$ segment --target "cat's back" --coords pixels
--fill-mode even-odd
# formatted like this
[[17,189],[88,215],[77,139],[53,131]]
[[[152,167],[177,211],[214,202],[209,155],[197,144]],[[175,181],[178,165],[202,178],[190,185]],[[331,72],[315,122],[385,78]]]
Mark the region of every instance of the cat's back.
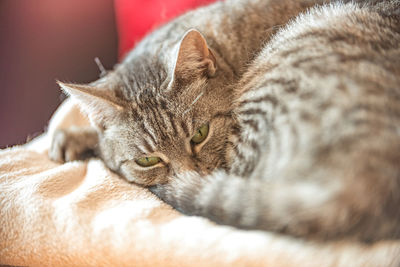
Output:
[[166,24],[154,31],[142,40],[128,56],[126,61],[133,59],[139,55],[145,54],[149,56],[160,53],[167,54],[182,38],[187,31],[191,29],[195,29],[202,33],[211,49],[223,59],[239,77],[245,69],[243,65],[249,63],[262,47],[263,43],[267,41],[279,28],[299,13],[315,5],[323,3],[326,0],[282,0],[278,1],[272,0],[227,0],[225,1],[217,1],[210,5],[191,10]]
[[[332,3],[321,7],[317,7],[301,14],[278,33],[266,46],[255,61],[249,71],[248,76],[258,73],[266,72],[268,75],[274,71],[273,67],[290,67],[291,72],[298,70],[319,74],[315,76],[333,75],[342,78],[346,76],[353,77],[357,74],[367,77],[375,72],[367,68],[360,69],[363,64],[367,63],[387,70],[386,74],[399,74],[400,70],[396,68],[399,64],[400,60],[397,56],[400,48],[399,40],[400,32],[400,0],[378,1],[376,5],[359,4],[352,2],[346,4],[341,2]],[[287,73],[275,71],[278,75]],[[347,68],[348,71],[339,71]],[[367,3],[369,1],[359,1]],[[243,82],[248,83],[248,79]],[[357,65],[357,68],[352,68]]]
[[[392,237],[400,235],[398,206],[400,202],[400,101],[400,1],[353,2],[345,3],[340,2],[316,8],[298,17],[272,39],[253,63],[238,89],[238,118],[244,124],[242,137],[245,141],[243,147],[252,147],[256,152],[240,157],[256,163],[252,171],[253,176],[268,179],[304,179],[326,183],[325,190],[339,192],[334,202],[345,211],[348,207],[356,207],[351,213],[360,215],[366,223],[358,225],[359,230],[372,238],[387,235]],[[245,171],[238,166],[238,173]],[[326,221],[330,220],[326,213]]]
[[[390,128],[396,136],[400,133],[400,1],[392,1],[378,1],[370,5],[351,2],[347,4],[340,2],[316,8],[299,16],[276,35],[265,47],[250,67],[237,88],[237,102],[239,114],[244,118],[248,109],[265,108],[265,112],[259,114],[275,114],[275,118],[291,116],[294,121],[307,125],[308,129],[320,133],[325,130],[336,135],[341,128],[366,123],[370,126],[376,123],[375,131]],[[272,124],[272,117],[267,117]]]
[[236,86],[234,105],[230,114],[237,118],[229,137],[230,146],[226,153],[230,163],[229,172],[216,172],[207,177],[191,174],[175,177],[167,185],[157,185],[152,191],[179,210],[188,214],[205,216],[217,222],[245,228],[275,231],[300,237],[324,239],[353,238],[365,241],[400,238],[400,166],[400,59],[399,0],[387,1],[340,1],[311,9],[290,22],[271,39],[246,69],[244,76]]

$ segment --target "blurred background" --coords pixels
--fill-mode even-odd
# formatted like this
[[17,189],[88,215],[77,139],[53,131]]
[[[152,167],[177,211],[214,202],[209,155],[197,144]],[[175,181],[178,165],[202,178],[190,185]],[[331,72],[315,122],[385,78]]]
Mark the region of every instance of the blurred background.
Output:
[[93,58],[98,57],[106,69],[110,69],[117,61],[118,51],[113,0],[0,0],[0,148],[23,143],[28,139],[42,133],[52,114],[65,97],[56,84],[56,80],[75,82],[89,82],[98,78],[100,72]]
[[214,0],[0,0],[0,148],[24,143],[44,131],[52,114],[65,98],[56,84],[56,79],[67,82],[84,83],[94,81],[99,77],[100,71],[94,60],[97,56],[106,69],[111,69],[122,56],[130,49],[147,33],[161,24],[186,11],[216,1]]

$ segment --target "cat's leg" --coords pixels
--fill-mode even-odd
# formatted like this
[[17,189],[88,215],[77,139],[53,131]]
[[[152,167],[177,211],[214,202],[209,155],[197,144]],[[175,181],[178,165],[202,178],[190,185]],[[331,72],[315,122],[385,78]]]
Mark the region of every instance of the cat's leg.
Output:
[[206,217],[218,223],[229,225],[245,229],[255,229],[279,232],[299,237],[303,237],[321,240],[341,238],[347,237],[365,241],[378,240],[384,238],[393,238],[400,235],[400,230],[396,223],[397,218],[383,218],[388,215],[383,211],[383,205],[372,194],[368,195],[368,204],[352,188],[345,188],[334,179],[321,181],[314,179],[278,179],[272,182],[268,182],[257,179],[245,179],[227,174],[223,172],[219,172],[205,178],[193,173],[189,173],[176,177],[167,184],[154,186],[149,189],[164,201],[171,205],[179,211],[188,215],[197,215]]
[[163,200],[184,214],[204,216],[218,223],[246,229],[256,229],[283,232],[293,235],[304,236],[309,234],[308,228],[311,224],[311,217],[307,213],[321,213],[322,206],[330,199],[330,193],[314,184],[306,184],[301,181],[294,183],[268,182],[257,179],[246,179],[221,172],[217,172],[207,177],[202,177],[194,173],[186,173],[175,177],[167,184],[154,186],[149,189]]
[[97,154],[98,144],[98,135],[97,131],[93,128],[89,127],[73,127],[66,129],[60,129],[56,130],[52,138],[52,142],[49,151],[49,157],[53,160],[59,162],[66,162],[76,160],[82,160]]

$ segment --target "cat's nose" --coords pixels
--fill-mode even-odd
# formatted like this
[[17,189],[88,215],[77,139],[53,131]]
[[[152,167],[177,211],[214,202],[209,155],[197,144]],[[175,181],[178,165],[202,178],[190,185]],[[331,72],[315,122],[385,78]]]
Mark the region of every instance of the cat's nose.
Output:
[[191,171],[195,170],[195,165],[193,161],[189,158],[183,158],[176,160],[176,161],[174,165],[175,168],[178,173],[189,171]]
[[208,175],[210,172],[208,168],[204,167],[199,164],[195,164],[195,171],[201,175]]
[[194,159],[188,157],[188,158],[181,159],[177,165],[177,169],[178,173],[190,171],[194,171],[202,175],[204,175],[208,173],[208,171],[202,168],[201,167]]

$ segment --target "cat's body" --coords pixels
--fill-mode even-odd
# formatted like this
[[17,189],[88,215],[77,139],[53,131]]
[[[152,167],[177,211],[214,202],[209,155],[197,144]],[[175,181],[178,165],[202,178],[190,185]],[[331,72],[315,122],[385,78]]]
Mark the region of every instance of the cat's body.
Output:
[[[185,31],[195,26],[188,17],[179,19],[144,40],[115,72],[110,74],[111,80],[104,79],[94,84],[99,87],[106,83],[112,89],[101,90],[83,86],[61,85],[83,104],[98,129],[100,141],[100,154],[107,165],[130,180],[149,186],[154,193],[184,213],[205,216],[218,222],[244,228],[279,231],[297,236],[326,239],[348,237],[367,241],[400,238],[400,1],[372,1],[365,5],[339,3],[317,8],[291,22],[269,41],[269,28],[286,22],[290,18],[314,3],[305,0],[302,7],[298,1],[237,1],[214,5],[229,5],[245,12],[247,23],[264,28],[251,34],[245,26],[236,30],[238,24],[224,22],[214,28],[203,22],[195,27],[202,32],[210,47],[197,32],[191,31],[181,40],[175,59],[169,52],[159,55],[157,51],[173,50]],[[271,6],[282,12],[288,10],[287,16],[272,16],[273,21],[250,17],[262,14],[257,8],[247,10],[251,3],[266,10]],[[156,68],[160,73],[132,63],[145,62],[160,57],[173,65]],[[205,139],[198,143],[191,137],[206,124],[207,132]],[[150,157],[157,161],[150,167],[137,166],[141,157]],[[235,33],[224,37],[222,24],[227,25]],[[53,149],[53,159],[63,157],[57,144]],[[225,48],[215,40],[234,43],[233,48]],[[158,59],[151,64],[158,66]]]
[[[233,86],[240,78],[250,63],[276,30],[297,14],[316,4],[326,2],[321,0],[281,1],[247,0],[232,0],[218,2],[210,6],[192,11],[167,24],[149,35],[128,54],[124,61],[105,77],[87,86],[72,85],[63,87],[66,92],[72,94],[80,102],[83,109],[89,116],[96,129],[78,129],[57,131],[49,154],[52,159],[59,161],[80,159],[87,150],[95,150],[110,168],[121,173],[130,181],[146,185],[166,182],[168,178],[181,170],[226,168],[228,164],[225,158],[225,144],[232,127],[232,121]],[[186,139],[192,135],[198,126],[199,121],[209,121],[216,115],[221,118],[216,120],[214,129],[218,130],[215,144],[199,158],[208,161],[197,164],[188,158],[186,145],[171,146],[180,139]],[[132,161],[141,154],[145,155],[151,152],[161,152],[168,155],[163,159],[173,165],[166,171],[130,170],[129,165],[124,172],[122,162]],[[204,54],[208,48],[212,51],[209,56]],[[204,113],[192,118],[197,111]],[[89,140],[85,146],[81,139]],[[211,70],[217,73],[206,73]],[[98,142],[99,147],[93,146]],[[215,71],[215,60],[217,67]]]

